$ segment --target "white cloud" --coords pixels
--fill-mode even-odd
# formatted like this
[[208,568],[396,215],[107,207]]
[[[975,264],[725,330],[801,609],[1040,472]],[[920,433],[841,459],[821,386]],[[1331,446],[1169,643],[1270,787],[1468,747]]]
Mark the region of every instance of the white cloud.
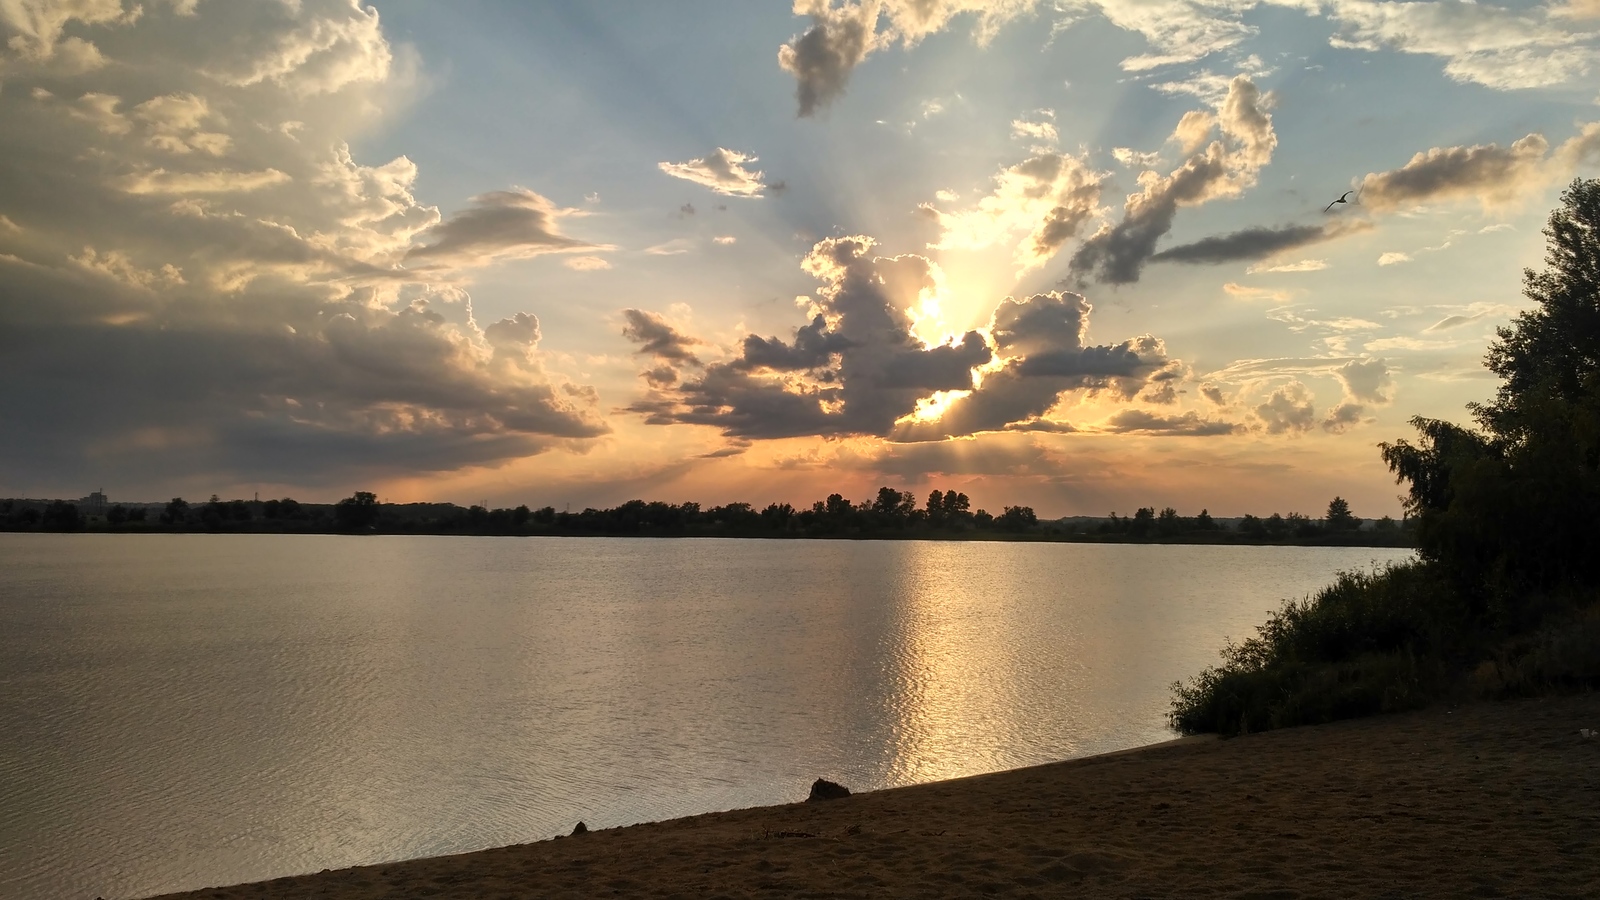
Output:
[[1026,234],[1014,253],[1017,264],[1024,271],[1044,264],[1096,214],[1105,173],[1093,171],[1082,158],[1046,152],[1004,169],[995,178],[995,189],[971,207],[959,212],[944,212],[927,203],[921,209],[939,223],[942,233],[938,241],[928,246],[934,249],[976,249],[1008,243]]
[[662,162],[657,165],[666,174],[704,186],[719,194],[742,197],[760,197],[776,186],[767,184],[763,171],[746,169],[743,164],[757,162],[757,156],[723,148],[717,148],[706,156],[681,163]]
[[578,271],[595,271],[612,269],[612,264],[603,258],[595,256],[578,256],[566,258],[563,263],[566,267]]
[[1382,253],[1376,262],[1380,266],[1388,266],[1405,263],[1413,261],[1413,257],[1409,254],[1403,252],[1393,251]]
[[717,245],[726,246],[737,243],[737,237],[732,235],[722,235],[713,237],[713,243]]
[[1280,273],[1298,273],[1320,271],[1329,268],[1329,263],[1323,259],[1305,259],[1296,262],[1275,264],[1269,263],[1262,263],[1250,266],[1247,270],[1247,274]]

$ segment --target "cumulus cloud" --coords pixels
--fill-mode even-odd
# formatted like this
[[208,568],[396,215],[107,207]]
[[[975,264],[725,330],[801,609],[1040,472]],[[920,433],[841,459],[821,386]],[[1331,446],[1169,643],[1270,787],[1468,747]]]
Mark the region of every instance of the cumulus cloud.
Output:
[[1388,266],[1405,263],[1413,261],[1413,257],[1409,254],[1397,251],[1389,251],[1381,254],[1376,262],[1380,266]]
[[[130,491],[163,491],[172,480],[348,485],[347,479],[485,465],[584,442],[607,432],[592,389],[547,370],[536,317],[526,312],[480,326],[460,286],[464,267],[495,259],[589,246],[556,229],[564,212],[529,190],[486,194],[449,221],[415,199],[416,166],[404,157],[376,166],[353,159],[342,137],[369,128],[406,90],[374,11],[347,0],[301,0],[292,4],[41,2],[0,3],[0,65],[7,83],[0,95],[0,158],[25,162],[0,170],[10,229],[0,267],[0,400],[8,425],[0,431],[0,469],[20,483],[54,491],[104,479]],[[100,62],[65,78],[60,60],[85,48]]]
[[1067,392],[1104,392],[1127,400],[1174,365],[1160,340],[1147,334],[1112,345],[1089,345],[1087,338],[1091,305],[1079,294],[1051,291],[1019,300],[1007,298],[996,307],[989,328],[995,354],[1002,363],[998,369],[984,372],[980,386],[950,402],[938,418],[902,422],[894,435],[900,440],[927,440],[1000,430],[1016,423],[1028,423],[1040,418]]
[[1351,360],[1333,371],[1343,385],[1349,398],[1368,403],[1383,404],[1391,403],[1394,384],[1386,361],[1381,358],[1363,360]]
[[811,17],[811,27],[778,50],[779,66],[796,78],[799,116],[810,116],[843,95],[851,73],[869,54],[897,42],[911,48],[928,35],[944,30],[957,17],[972,13],[977,19],[974,36],[981,43],[987,43],[1004,23],[1033,10],[1040,0],[839,0],[794,0],[794,15]]
[[861,435],[904,441],[926,441],[1003,430],[1034,430],[1041,417],[1067,391],[1106,391],[1117,397],[1131,398],[1172,364],[1159,340],[1147,335],[1114,345],[1090,345],[1086,339],[1090,304],[1077,294],[1052,293],[1002,301],[991,318],[988,339],[978,330],[930,344],[915,336],[912,314],[938,293],[937,266],[922,256],[876,257],[868,237],[847,237],[820,241],[804,260],[804,268],[823,282],[811,305],[811,319],[786,338],[748,334],[728,361],[704,364],[685,358],[678,331],[669,339],[655,322],[630,322],[629,338],[673,368],[673,373],[645,373],[652,390],[630,407],[654,424],[704,424],[739,439]]
[[1018,267],[1025,271],[1043,265],[1100,212],[1099,201],[1106,174],[1092,170],[1082,158],[1055,153],[1044,153],[1002,170],[995,178],[995,189],[969,209],[957,212],[945,212],[928,203],[921,207],[922,212],[935,220],[943,231],[938,241],[929,245],[930,249],[977,249],[1010,242],[1023,237],[1014,254]]
[[[755,155],[719,148],[703,157],[680,163],[662,162],[657,165],[666,174],[696,183],[722,195],[744,197],[756,197],[782,190],[781,183],[767,183],[761,170],[750,171],[744,164],[758,161]],[[693,214],[693,207],[685,207],[686,212]]]
[[1309,430],[1317,424],[1312,392],[1300,381],[1293,381],[1274,390],[1265,401],[1254,408],[1254,413],[1269,434],[1298,434]]
[[1583,125],[1578,133],[1552,151],[1547,137],[1533,132],[1505,147],[1495,144],[1433,148],[1416,154],[1401,168],[1380,173],[1368,173],[1360,183],[1360,203],[1379,212],[1408,208],[1435,202],[1474,199],[1487,208],[1514,203],[1572,174],[1579,166],[1600,158],[1600,122]]
[[1122,219],[1114,225],[1108,223],[1081,244],[1072,257],[1069,270],[1080,283],[1091,280],[1109,284],[1136,283],[1145,264],[1155,253],[1156,243],[1170,231],[1179,207],[1198,205],[1217,198],[1237,196],[1255,183],[1258,171],[1269,162],[1277,142],[1261,92],[1248,77],[1234,77],[1215,117],[1221,137],[1190,157],[1167,176],[1145,171],[1139,178],[1141,190],[1127,198]]

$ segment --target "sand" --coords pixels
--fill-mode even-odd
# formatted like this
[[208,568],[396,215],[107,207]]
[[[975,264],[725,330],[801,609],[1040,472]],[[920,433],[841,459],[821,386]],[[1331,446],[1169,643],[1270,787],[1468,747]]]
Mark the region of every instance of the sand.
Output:
[[1600,729],[1600,693],[1567,698],[1491,703],[1274,732],[1227,740],[1190,740],[1128,752],[821,802],[724,812],[454,856],[372,866],[177,895],[184,898],[370,898],[839,897],[1235,897],[1239,898],[1600,897],[1600,738],[1583,738],[1580,728]]

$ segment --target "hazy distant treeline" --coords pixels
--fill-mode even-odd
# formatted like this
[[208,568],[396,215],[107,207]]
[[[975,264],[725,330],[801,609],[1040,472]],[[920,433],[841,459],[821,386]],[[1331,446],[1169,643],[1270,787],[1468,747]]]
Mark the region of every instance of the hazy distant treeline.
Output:
[[1384,517],[1365,530],[1344,499],[1334,498],[1322,519],[1295,513],[1221,521],[1202,510],[1196,517],[1180,516],[1174,508],[1141,508],[1130,516],[1041,520],[1030,506],[1005,506],[998,515],[973,507],[965,492],[933,490],[921,502],[915,493],[882,486],[872,499],[853,502],[836,493],[805,507],[773,502],[760,510],[747,502],[705,507],[700,504],[634,500],[611,508],[574,511],[519,506],[512,508],[461,507],[451,504],[385,504],[369,492],[358,492],[336,504],[301,503],[289,498],[258,501],[212,499],[194,505],[178,497],[163,505],[110,505],[102,515],[89,516],[67,501],[0,501],[0,529],[16,531],[146,531],[523,534],[670,536],[926,538],[1010,538],[1062,540],[1327,543],[1404,545],[1410,538],[1400,524]]

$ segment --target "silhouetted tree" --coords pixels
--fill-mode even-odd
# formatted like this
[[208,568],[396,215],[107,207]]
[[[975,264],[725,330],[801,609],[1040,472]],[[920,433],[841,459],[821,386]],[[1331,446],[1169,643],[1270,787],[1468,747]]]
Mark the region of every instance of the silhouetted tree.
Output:
[[[337,503],[334,510],[335,520],[341,529],[366,529],[377,521],[380,511],[376,495],[371,492],[359,491]],[[473,507],[474,510],[482,511],[482,507]]]
[[1348,502],[1337,495],[1329,504],[1327,512],[1324,518],[1324,525],[1331,532],[1351,532],[1359,529],[1362,520],[1352,515]]
[[106,511],[106,519],[108,524],[112,526],[120,526],[127,522],[129,518],[129,511],[127,507],[120,504],[116,504]]
[[60,500],[51,502],[43,511],[40,517],[40,527],[46,531],[69,532],[80,530],[83,525],[83,519],[77,506]]
[[1524,271],[1524,296],[1538,304],[1498,331],[1485,364],[1502,379],[1493,403],[1471,406],[1479,430],[1419,417],[1411,420],[1419,435],[1414,445],[1404,440],[1382,445],[1383,458],[1400,482],[1409,482],[1406,513],[1416,519],[1419,555],[1440,565],[1481,606],[1491,593],[1511,597],[1522,587],[1546,588],[1564,584],[1594,585],[1600,578],[1600,553],[1594,552],[1594,523],[1600,520],[1600,181],[1577,181],[1568,187],[1548,221],[1545,271]]
[[179,525],[184,524],[187,520],[190,508],[188,503],[181,498],[173,498],[166,506],[161,516],[161,522],[165,524]]

